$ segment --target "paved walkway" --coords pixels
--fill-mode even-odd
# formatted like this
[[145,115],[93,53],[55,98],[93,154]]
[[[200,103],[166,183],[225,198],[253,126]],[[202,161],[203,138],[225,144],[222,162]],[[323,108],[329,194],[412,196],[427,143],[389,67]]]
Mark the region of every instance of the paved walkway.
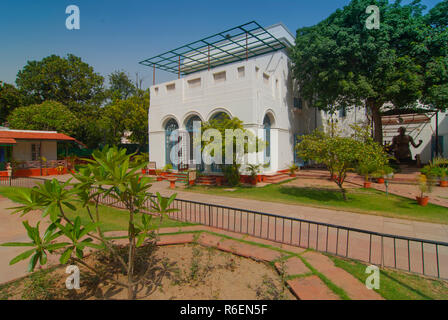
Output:
[[175,190],[169,189],[169,183],[165,181],[160,182],[154,182],[150,192],[159,192],[165,196],[177,193],[179,199],[183,199],[238,208],[270,213],[282,216],[290,217],[343,226],[377,232],[431,240],[448,242],[448,225],[415,221],[403,219],[392,218],[368,214],[363,214],[331,209],[318,208],[306,206],[287,204],[264,201],[197,193],[198,192],[189,192],[179,188]]
[[[10,214],[11,210],[7,209],[18,205],[9,200],[0,196],[0,214],[1,218],[0,227],[0,243],[11,242],[30,242],[22,222],[28,220],[31,225],[35,226],[37,222],[41,219],[41,213],[39,212],[33,211],[22,217],[18,214],[12,215]],[[15,257],[26,250],[26,247],[0,247],[0,283],[12,280],[25,275],[28,265],[29,258],[10,267],[9,262]],[[40,226],[40,231],[44,230],[49,226],[48,222],[43,222]],[[56,258],[49,261],[52,262],[56,262]]]

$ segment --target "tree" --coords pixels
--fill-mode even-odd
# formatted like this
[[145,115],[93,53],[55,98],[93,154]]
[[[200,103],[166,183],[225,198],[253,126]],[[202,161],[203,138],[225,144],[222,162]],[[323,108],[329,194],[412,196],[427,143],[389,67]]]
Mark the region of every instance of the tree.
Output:
[[[147,163],[129,169],[131,155],[126,155],[126,150],[106,147],[101,151],[96,150],[90,163],[82,167],[74,176],[78,182],[61,182],[56,179],[46,181],[31,189],[12,190],[4,192],[6,196],[21,205],[14,208],[14,213],[26,214],[34,210],[42,210],[42,217],[49,217],[52,222],[42,236],[38,224],[34,227],[25,221],[24,226],[31,241],[23,243],[5,243],[1,246],[11,246],[28,247],[31,248],[11,260],[10,265],[30,257],[29,272],[33,271],[37,264],[46,265],[48,253],[59,255],[61,264],[81,264],[101,278],[107,275],[100,272],[98,265],[89,264],[84,260],[86,248],[92,248],[109,254],[120,267],[126,277],[125,281],[117,279],[114,274],[106,279],[119,287],[127,289],[129,299],[135,299],[139,286],[149,280],[146,276],[149,269],[144,271],[139,278],[136,271],[136,262],[137,250],[143,246],[156,246],[160,224],[167,214],[178,209],[169,209],[177,194],[168,198],[161,197],[158,192],[154,200],[148,191],[151,186],[149,178],[140,176],[139,172]],[[104,196],[111,197],[114,202],[125,207],[129,217],[128,224],[128,237],[127,254],[113,244],[111,240],[104,235],[104,224],[98,207]],[[88,212],[88,222],[83,222],[79,215],[71,219],[66,213],[67,209],[76,210],[78,204]],[[155,216],[145,213],[146,203],[151,203],[150,210]]]
[[119,144],[121,139],[126,131],[131,133],[129,137],[130,140],[142,146],[147,144],[148,138],[148,121],[149,93],[147,92],[141,92],[141,94],[130,97],[125,100],[115,100],[103,108],[101,120],[102,125],[106,138],[106,143],[113,144]]
[[311,160],[317,163],[325,164],[329,170],[332,178],[339,188],[342,194],[344,200],[347,200],[346,190],[343,186],[348,172],[360,167],[370,169],[373,165],[377,166],[374,171],[387,164],[388,157],[380,145],[371,138],[367,129],[354,126],[354,133],[351,137],[343,136],[338,128],[332,128],[326,132],[317,129],[312,134],[303,136],[301,141],[296,147],[298,155],[305,160]]
[[22,102],[22,96],[17,88],[10,84],[0,81],[0,125],[5,122],[9,114],[17,107],[21,106]]
[[[207,141],[202,141],[201,150],[202,148],[203,153],[208,154],[212,157],[215,157],[214,150],[220,150],[222,155],[222,159],[225,164],[223,170],[228,183],[231,185],[239,184],[240,180],[240,174],[239,170],[245,156],[249,153],[262,151],[264,143],[250,131],[244,128],[243,123],[239,118],[235,117],[231,118],[226,114],[223,113],[218,117],[202,124],[202,131],[213,130],[219,133],[221,139],[216,139],[212,137]],[[231,163],[225,160],[226,157],[230,158],[230,154],[225,153],[232,151],[232,159],[230,159]],[[238,149],[239,141],[240,141],[243,149]]]
[[136,93],[137,90],[134,84],[129,78],[128,74],[122,71],[115,71],[109,75],[109,84],[110,86],[108,90],[107,89],[109,98],[113,100],[117,99],[121,100],[125,100]]
[[19,89],[26,95],[28,104],[37,103],[41,103],[47,100],[53,100],[61,103],[67,106],[70,110],[76,114],[91,115],[96,112],[104,99],[104,95],[103,88],[104,78],[100,75],[94,72],[93,68],[76,56],[70,54],[65,58],[54,55],[49,56],[39,61],[28,61],[22,70],[20,70],[17,76],[16,83]]
[[425,85],[423,95],[422,102],[435,108],[441,110],[446,110],[448,107],[448,0],[444,0],[431,9],[425,17],[425,27],[422,31],[419,39],[421,44],[416,51],[416,55],[423,66],[424,71]]
[[[297,30],[296,44],[292,51],[292,59],[294,63],[294,75],[298,82],[301,95],[314,106],[326,110],[347,106],[364,104],[371,112],[374,125],[374,140],[382,144],[382,130],[380,110],[384,103],[391,102],[398,108],[411,105],[424,98],[425,88],[428,81],[425,77],[426,63],[434,56],[421,40],[424,32],[432,34],[436,28],[428,28],[428,22],[422,12],[424,8],[419,0],[413,1],[407,5],[401,5],[401,0],[390,4],[386,0],[353,0],[341,10],[335,12],[326,19],[314,26]],[[366,29],[365,23],[368,16],[365,9],[370,5],[377,5],[380,10],[380,29]],[[440,64],[432,65],[436,70],[440,71]],[[426,50],[427,55],[416,55]],[[440,96],[438,91],[432,96]]]
[[58,102],[52,101],[47,101],[41,104],[27,106],[14,109],[12,113],[9,115],[8,120],[11,128],[15,129],[38,130],[52,130],[69,135],[73,135],[76,131],[79,121],[79,119],[65,106]]

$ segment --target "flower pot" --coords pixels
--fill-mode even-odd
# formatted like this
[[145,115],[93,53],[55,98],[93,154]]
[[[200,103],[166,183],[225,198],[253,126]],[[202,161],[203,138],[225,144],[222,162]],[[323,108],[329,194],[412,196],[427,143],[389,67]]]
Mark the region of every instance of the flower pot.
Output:
[[384,178],[377,178],[377,183],[380,184],[384,184]]
[[163,177],[161,176],[157,176],[157,181],[163,181]]
[[252,185],[256,185],[257,183],[257,177],[251,177],[251,183]]
[[217,186],[221,186],[222,185],[223,177],[219,176],[215,178]]
[[426,206],[428,204],[429,198],[428,196],[420,197],[417,196],[416,199],[419,205],[424,206]]
[[367,181],[363,183],[363,187],[366,188],[370,188],[371,186],[371,182],[369,181]]
[[448,180],[440,180],[440,187],[448,187]]
[[266,176],[263,175],[262,178],[262,182],[266,182]]
[[257,176],[257,181],[260,182],[262,182],[262,176],[260,175]]
[[190,180],[189,183],[190,187],[191,186],[195,184],[195,180]]

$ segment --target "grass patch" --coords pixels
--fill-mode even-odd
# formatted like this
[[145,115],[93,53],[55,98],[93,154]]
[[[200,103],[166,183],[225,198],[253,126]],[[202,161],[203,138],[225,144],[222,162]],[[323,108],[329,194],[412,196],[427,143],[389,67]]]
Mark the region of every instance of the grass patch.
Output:
[[279,184],[256,188],[250,187],[235,187],[233,192],[225,191],[226,187],[211,187],[195,186],[188,189],[188,191],[195,192],[256,200],[318,207],[362,213],[372,214],[405,219],[438,223],[448,224],[448,208],[432,204],[428,204],[426,207],[420,206],[414,200],[390,194],[387,197],[384,192],[372,189],[348,189],[348,200],[344,201],[339,190],[328,188],[295,187]]
[[[102,231],[106,232],[111,231],[127,231],[128,229],[129,214],[127,211],[108,206],[100,205],[99,208],[100,218],[102,222]],[[77,216],[80,216],[82,223],[85,224],[91,222],[86,208],[79,207],[77,210],[71,210],[65,207],[65,212],[68,217],[73,219]],[[161,228],[189,226],[194,224],[164,218],[160,226]],[[0,187],[0,195],[2,194],[2,190],[8,189],[19,190],[19,187]],[[159,224],[159,218],[153,218],[152,223],[153,229]],[[92,215],[95,211],[94,205],[90,205]],[[141,214],[137,214],[136,218],[138,222],[141,218]]]
[[[373,289],[386,299],[391,300],[444,300],[448,299],[448,282],[439,280],[435,280],[420,276],[398,271],[387,269],[380,269],[380,290]],[[366,266],[368,265],[357,261],[339,258],[329,255],[329,258],[334,262],[336,266],[345,270],[363,283],[364,283],[369,275],[365,273]]]

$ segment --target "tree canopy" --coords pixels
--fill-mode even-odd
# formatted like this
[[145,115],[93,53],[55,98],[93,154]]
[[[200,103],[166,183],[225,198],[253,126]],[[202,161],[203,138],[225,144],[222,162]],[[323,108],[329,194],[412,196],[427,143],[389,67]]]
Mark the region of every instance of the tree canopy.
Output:
[[111,144],[120,144],[121,137],[123,137],[126,131],[130,132],[129,140],[140,145],[146,145],[148,141],[148,122],[149,92],[140,92],[139,95],[132,96],[124,100],[116,99],[102,109],[101,123],[105,136],[106,143]]
[[55,55],[48,56],[39,61],[28,61],[22,70],[19,71],[16,79],[16,83],[19,89],[26,95],[28,104],[41,103],[47,100],[51,100],[59,102],[65,105],[73,112],[91,115],[101,104],[104,98],[103,86],[104,78],[100,75],[94,72],[93,67],[84,62],[79,57],[69,54],[65,58]]
[[[336,108],[362,104],[370,109],[375,127],[375,141],[382,143],[382,134],[380,108],[387,102],[391,102],[398,108],[414,104],[418,101],[426,102],[440,109],[446,109],[445,93],[447,78],[446,14],[443,10],[446,6],[447,0],[438,5],[425,15],[423,13],[425,7],[417,0],[403,6],[400,0],[390,4],[387,0],[354,0],[342,9],[339,9],[317,25],[303,28],[297,30],[296,44],[291,53],[294,64],[294,75],[299,85],[301,96],[317,108],[331,111]],[[380,10],[380,29],[368,29],[365,22],[369,16],[365,9],[370,5],[377,5]]]
[[108,95],[110,99],[115,100],[113,99],[125,100],[136,93],[137,89],[133,82],[130,79],[128,74],[123,71],[115,71],[109,75],[109,84],[110,86],[108,90]]
[[18,89],[13,86],[13,85],[0,81],[0,125],[5,122],[8,116],[15,108],[19,107],[22,103],[22,96]]
[[52,130],[71,135],[75,133],[79,120],[67,107],[58,102],[52,101],[45,101],[45,103],[16,108],[12,112],[7,119],[12,129],[39,130]]

